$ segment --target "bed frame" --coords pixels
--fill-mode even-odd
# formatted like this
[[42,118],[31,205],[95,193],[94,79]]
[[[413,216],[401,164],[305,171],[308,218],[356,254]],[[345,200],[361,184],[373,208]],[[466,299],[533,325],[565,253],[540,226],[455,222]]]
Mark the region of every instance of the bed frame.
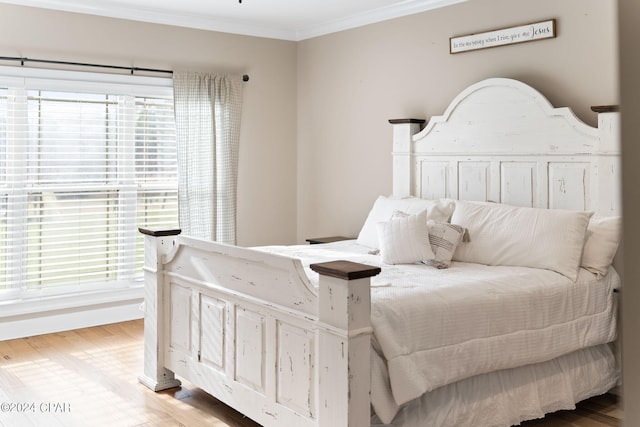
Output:
[[393,194],[399,196],[413,195],[429,199],[444,197],[463,200],[494,201],[519,206],[584,210],[592,210],[602,216],[621,215],[619,117],[615,107],[591,107],[598,112],[598,127],[594,128],[579,120],[569,108],[554,108],[546,98],[534,89],[519,81],[501,78],[486,79],[467,88],[456,97],[442,116],[433,117],[422,131],[418,132],[423,120],[390,120],[394,125]]
[[[145,298],[144,373],[139,380],[154,391],[180,386],[177,374],[264,426],[315,426],[319,427],[364,426],[370,425],[370,277],[379,273],[379,268],[343,261],[315,264],[310,267],[321,275],[318,290],[311,285],[298,259],[181,236],[178,230],[141,230],[145,235]],[[524,206],[593,210],[602,215],[620,214],[619,117],[612,109],[601,109],[596,129],[578,120],[568,108],[555,108],[537,91],[518,81],[499,78],[481,81],[460,92],[442,116],[433,117],[421,132],[422,120],[393,120],[393,193],[397,196],[414,195],[425,198],[452,198],[470,200],[489,200]]]

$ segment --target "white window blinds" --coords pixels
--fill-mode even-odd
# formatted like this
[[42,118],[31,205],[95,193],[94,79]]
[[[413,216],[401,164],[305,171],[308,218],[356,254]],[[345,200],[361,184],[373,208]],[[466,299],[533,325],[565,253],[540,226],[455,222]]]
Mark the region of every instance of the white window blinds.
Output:
[[138,227],[177,227],[177,184],[175,127],[169,79],[138,78],[129,76],[102,76],[93,74],[49,72],[54,78],[47,78],[46,72],[38,71],[36,76],[0,78],[0,278],[0,299],[30,298],[53,294],[71,293],[130,286],[140,278],[143,259],[142,239],[137,231]]

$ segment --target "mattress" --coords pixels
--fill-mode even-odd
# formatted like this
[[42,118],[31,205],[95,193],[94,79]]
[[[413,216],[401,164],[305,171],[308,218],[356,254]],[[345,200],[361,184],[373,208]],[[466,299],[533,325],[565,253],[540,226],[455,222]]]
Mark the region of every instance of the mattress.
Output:
[[383,422],[390,422],[401,406],[429,392],[449,384],[490,372],[545,362],[581,349],[611,342],[616,336],[616,299],[612,291],[620,285],[619,277],[613,268],[601,279],[581,268],[576,283],[553,271],[523,267],[490,266],[468,263],[454,262],[449,269],[440,270],[420,264],[402,265],[387,265],[382,263],[379,256],[368,253],[369,249],[351,240],[320,245],[272,246],[257,249],[299,258],[313,283],[318,284],[318,275],[308,268],[312,263],[343,259],[381,267],[382,272],[371,280],[372,309],[371,320],[374,333],[372,364],[372,405]]

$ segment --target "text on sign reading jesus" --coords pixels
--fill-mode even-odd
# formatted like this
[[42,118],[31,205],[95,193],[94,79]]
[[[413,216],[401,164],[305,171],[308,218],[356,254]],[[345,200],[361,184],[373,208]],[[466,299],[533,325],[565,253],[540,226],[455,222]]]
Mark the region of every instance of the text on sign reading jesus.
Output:
[[555,37],[555,20],[546,21],[482,33],[472,34],[467,36],[453,37],[450,40],[450,49],[451,53],[457,53],[471,50],[480,49],[524,42]]

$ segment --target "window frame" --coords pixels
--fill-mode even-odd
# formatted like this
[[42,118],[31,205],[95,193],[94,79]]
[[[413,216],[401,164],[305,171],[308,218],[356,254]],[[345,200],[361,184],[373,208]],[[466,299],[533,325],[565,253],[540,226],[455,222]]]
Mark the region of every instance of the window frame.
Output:
[[[0,66],[0,86],[9,88],[10,96],[14,95],[27,97],[29,90],[106,94],[123,94],[135,101],[136,97],[173,98],[172,78],[112,74],[19,67],[10,67]],[[125,281],[110,281],[106,287],[104,283],[82,287],[72,292],[43,288],[39,291],[30,290],[26,292],[24,286],[0,290],[0,304],[13,301],[24,301],[59,295],[77,300],[78,293],[106,291],[110,292],[116,289],[124,289],[143,286],[141,281],[123,280]],[[126,164],[118,165],[118,170],[124,172],[124,179],[118,187],[130,185],[135,179],[135,136],[128,141],[134,145],[128,148],[133,155]],[[133,205],[133,213],[130,206],[118,221],[120,230],[126,223],[129,227],[136,222],[136,198],[128,203]],[[119,246],[128,246],[124,251],[132,256],[125,257],[135,267],[136,238],[131,239],[121,239]],[[19,222],[11,226],[15,229],[22,228],[16,238],[26,240],[27,227]],[[16,263],[25,263],[24,257],[19,254],[7,254],[7,262]],[[26,112],[24,117],[19,117],[17,122],[19,126],[28,127]],[[11,150],[11,144],[14,148],[20,143],[7,141],[7,150]],[[28,198],[29,188],[22,188],[23,197]],[[18,162],[26,162],[26,158],[20,159],[18,155],[12,159]],[[20,268],[14,271],[26,271],[26,268]],[[133,104],[130,108],[137,108]]]

